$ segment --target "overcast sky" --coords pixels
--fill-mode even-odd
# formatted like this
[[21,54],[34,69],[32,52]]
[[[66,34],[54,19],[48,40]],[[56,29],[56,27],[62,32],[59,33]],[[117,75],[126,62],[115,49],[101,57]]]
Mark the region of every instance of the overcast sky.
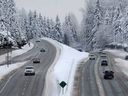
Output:
[[32,10],[37,10],[37,12],[41,12],[42,16],[47,16],[53,18],[55,18],[57,14],[58,14],[61,20],[63,21],[66,14],[68,14],[70,12],[74,13],[78,20],[79,21],[81,21],[82,17],[82,14],[80,10],[82,7],[83,9],[85,4],[84,0],[15,0],[16,4],[16,7],[20,9],[23,8],[27,10],[27,11],[31,9]]

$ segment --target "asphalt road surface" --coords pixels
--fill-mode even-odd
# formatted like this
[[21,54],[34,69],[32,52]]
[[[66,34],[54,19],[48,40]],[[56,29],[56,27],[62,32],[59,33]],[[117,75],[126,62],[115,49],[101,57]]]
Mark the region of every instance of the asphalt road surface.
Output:
[[[21,61],[21,62],[27,60],[31,60],[21,68],[20,68],[12,75],[11,80],[10,78],[7,83],[6,81],[5,84],[3,88],[0,92],[0,96],[42,96],[43,88],[44,88],[45,76],[48,69],[50,65],[51,65],[55,58],[56,54],[56,48],[52,45],[46,41],[41,40],[43,41],[39,42],[36,42],[36,43],[35,47],[31,50],[24,54],[19,56],[12,59],[12,63],[15,63]],[[27,65],[33,65],[35,69],[36,73],[35,76],[24,76],[24,74],[25,66],[29,66]],[[36,57],[40,58],[41,61],[40,64],[33,64],[32,60],[35,56]],[[47,51],[45,52],[40,52],[40,49],[43,48]]]
[[[95,53],[96,59],[94,60],[88,60],[84,66],[82,70],[82,75],[80,81],[80,96],[128,96],[128,77],[127,77],[121,72],[120,68],[117,67],[114,63],[115,63],[113,57],[109,54],[107,52],[106,56],[108,57],[101,57],[103,56],[100,56],[104,54]],[[103,72],[106,70],[110,70],[114,71],[114,79],[110,80],[106,80],[103,78],[104,74]],[[104,60],[102,59],[107,59],[108,63],[108,66],[101,66],[101,60]],[[100,80],[97,80],[97,77],[98,75],[99,79]],[[97,81],[101,81],[99,82],[97,84]],[[100,86],[99,88],[99,84],[100,82]],[[97,72],[97,76],[96,77],[96,74]],[[96,66],[98,67],[95,67]],[[101,90],[102,89],[104,90]]]

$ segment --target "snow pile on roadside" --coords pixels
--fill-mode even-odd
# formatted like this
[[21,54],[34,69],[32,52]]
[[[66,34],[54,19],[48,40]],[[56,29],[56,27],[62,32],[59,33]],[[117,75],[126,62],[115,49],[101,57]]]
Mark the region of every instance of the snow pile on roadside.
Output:
[[12,71],[24,65],[27,61],[23,61],[25,62],[22,62],[14,64],[9,65],[9,67],[6,65],[0,66],[0,80],[6,75]]
[[124,56],[128,55],[128,53],[124,51],[116,50],[104,50],[108,52],[109,52],[115,56],[119,58],[115,58],[116,64],[120,69],[122,72],[128,76],[128,61],[123,59],[126,57]]
[[118,58],[115,58],[116,64],[122,71],[122,72],[128,76],[128,61]]
[[128,55],[128,53],[124,51],[118,50],[104,50],[111,53],[115,56],[119,57],[120,58],[125,58],[126,55]]
[[[53,67],[52,65],[52,70],[48,71],[46,81],[49,79],[50,79],[49,82],[46,83],[47,87],[45,91],[48,91],[46,92],[45,92],[45,96],[71,96],[71,93],[73,89],[73,84],[75,73],[77,66],[81,60],[83,60],[87,58],[88,57],[88,53],[82,52],[80,52],[74,49],[62,44],[50,39],[44,39],[48,41],[57,47],[57,48],[60,52],[60,56],[57,61],[55,65]],[[67,85],[64,89],[64,92],[61,91],[63,91],[59,84],[60,83],[63,81],[67,83]]]
[[[22,49],[15,50],[9,53],[10,56],[11,54],[11,58],[18,56],[28,51],[34,47],[34,44],[33,43],[29,44],[31,45],[30,48],[28,44],[23,47],[22,48]],[[0,63],[1,63],[7,60],[6,59],[7,54],[4,54],[0,56],[0,60],[1,58]]]

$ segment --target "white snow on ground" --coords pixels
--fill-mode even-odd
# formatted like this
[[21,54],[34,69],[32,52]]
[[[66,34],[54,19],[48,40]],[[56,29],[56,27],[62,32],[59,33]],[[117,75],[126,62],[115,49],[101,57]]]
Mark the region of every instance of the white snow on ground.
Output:
[[[46,83],[45,89],[46,87],[46,89],[44,93],[46,93],[43,95],[48,96],[71,96],[71,94],[73,87],[73,82],[75,74],[75,73],[77,66],[81,60],[83,60],[87,58],[88,57],[88,53],[82,52],[80,52],[74,49],[62,44],[50,39],[46,39],[46,38],[44,39],[50,42],[57,47],[58,51],[60,51],[58,59],[56,62],[56,64],[50,68],[47,74]],[[59,84],[61,81],[65,81],[67,84],[68,85],[64,88],[64,92],[62,89]]]
[[[25,61],[23,62],[17,63],[9,65],[9,67],[6,66],[8,65],[4,65],[0,66],[0,80],[6,75],[12,71],[24,65],[27,61]],[[11,53],[11,57],[14,57],[22,54],[28,51],[33,48],[33,47],[34,46],[32,42],[30,47],[27,45],[26,44],[23,48],[22,46],[22,49],[16,50]],[[1,63],[6,60],[6,54],[2,55],[0,57],[0,63]]]
[[[15,50],[9,53],[9,54],[11,57],[12,58],[20,55],[28,51],[33,48],[34,44],[32,43],[31,42],[30,47],[28,44],[23,47],[22,48],[22,49]],[[0,56],[0,63],[4,62],[5,61],[6,61],[7,54],[4,54]]]
[[124,75],[125,73],[128,77],[128,61],[123,59],[126,57],[124,56],[128,55],[128,53],[124,51],[116,50],[104,50],[111,53],[118,58],[115,58],[116,64],[120,69],[123,73],[124,71]]
[[9,67],[7,67],[7,65],[0,66],[0,80],[6,75],[12,71],[24,65],[27,61],[23,61],[25,62],[22,62],[14,64],[9,65]]
[[128,55],[128,53],[122,50],[104,50],[111,53],[116,56],[120,58],[125,58],[126,55]]
[[115,58],[116,63],[117,67],[118,65],[119,67],[122,71],[123,73],[124,71],[124,75],[125,73],[128,77],[128,61],[118,58]]

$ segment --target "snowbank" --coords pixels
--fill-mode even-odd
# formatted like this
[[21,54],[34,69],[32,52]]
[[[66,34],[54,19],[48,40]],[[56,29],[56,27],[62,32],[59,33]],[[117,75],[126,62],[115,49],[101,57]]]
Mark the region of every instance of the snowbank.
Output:
[[[12,58],[20,55],[28,51],[34,47],[34,44],[33,43],[29,44],[31,45],[30,48],[28,44],[23,47],[22,48],[22,49],[15,50],[9,53],[9,54],[11,57]],[[5,55],[1,55],[0,58],[1,59],[0,62],[1,63],[6,61],[6,58],[7,54],[3,54]]]
[[104,50],[111,53],[115,56],[121,58],[125,58],[126,55],[128,55],[128,53],[124,51],[120,50]]
[[[56,61],[56,65],[55,63],[53,67],[52,65],[52,69],[50,68],[47,74],[46,81],[48,80],[50,82],[46,82],[46,86],[45,87],[46,89],[44,93],[45,93],[44,96],[71,96],[71,93],[73,89],[73,83],[76,69],[78,64],[80,63],[77,63],[83,59],[86,59],[88,57],[88,53],[82,52],[80,52],[74,49],[62,44],[50,39],[46,39],[45,37],[45,40],[49,41],[51,43],[56,46],[57,50],[58,51],[61,53],[57,54],[60,56],[56,58],[59,60]],[[67,83],[67,85],[64,89],[63,91],[59,84],[59,83],[63,81]]]
[[111,53],[115,56],[116,56],[115,61],[116,61],[116,65],[119,67],[122,72],[128,76],[128,61],[126,60],[124,60],[124,58],[127,54],[128,56],[128,53],[124,51],[116,50],[104,50]]
[[27,63],[27,61],[23,61],[25,62],[22,62],[14,64],[9,65],[9,67],[6,65],[0,66],[0,80],[6,75],[10,73],[12,71],[22,66],[26,63]]
[[116,64],[122,71],[122,72],[128,76],[128,61],[118,58],[115,58]]

